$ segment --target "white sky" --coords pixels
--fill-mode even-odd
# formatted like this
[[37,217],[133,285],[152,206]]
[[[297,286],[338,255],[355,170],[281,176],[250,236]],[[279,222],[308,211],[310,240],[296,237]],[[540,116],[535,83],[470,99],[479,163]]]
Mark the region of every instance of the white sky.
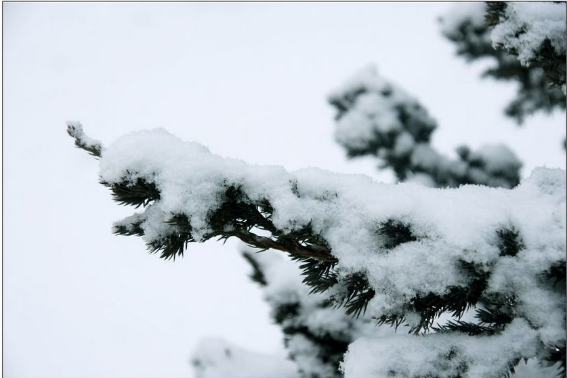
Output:
[[515,84],[478,79],[484,64],[468,65],[454,55],[454,46],[441,36],[436,20],[451,4],[313,3],[4,3],[4,377],[158,377],[192,377],[189,356],[200,337],[219,336],[248,349],[271,353],[282,349],[279,329],[272,324],[258,288],[248,281],[246,264],[237,252],[237,242],[191,245],[183,259],[167,262],[147,253],[141,239],[112,236],[111,223],[133,212],[130,208],[116,206],[106,189],[97,183],[97,161],[75,147],[65,131],[65,120],[81,120],[90,135],[108,144],[127,132],[161,126],[183,139],[201,142],[214,152],[258,164],[278,164],[290,169],[315,166],[335,171],[368,174],[380,180],[391,180],[391,174],[376,172],[373,159],[346,161],[342,150],[333,140],[333,110],[326,102],[327,94],[362,66],[375,62],[379,72],[416,96],[441,125],[433,137],[434,146],[449,155],[462,142],[476,148],[484,143],[507,143],[525,163],[524,177],[536,166],[565,167],[565,155],[561,147],[565,132],[565,114],[534,116],[520,129],[501,112],[515,92]]

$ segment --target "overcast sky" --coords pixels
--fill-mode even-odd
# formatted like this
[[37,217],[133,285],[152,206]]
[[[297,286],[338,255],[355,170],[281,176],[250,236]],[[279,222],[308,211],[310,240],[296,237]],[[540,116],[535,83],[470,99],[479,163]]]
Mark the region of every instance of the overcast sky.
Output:
[[333,110],[325,100],[330,91],[362,67],[374,62],[380,73],[415,95],[440,124],[432,143],[448,155],[463,142],[475,148],[485,143],[506,143],[525,162],[524,177],[536,166],[565,167],[565,155],[561,147],[565,132],[565,113],[531,117],[521,129],[501,114],[516,90],[514,84],[478,79],[485,64],[468,65],[454,55],[454,46],[442,37],[436,20],[452,4],[320,3],[4,3],[4,377],[187,377],[192,375],[189,357],[199,338],[217,335],[248,349],[268,353],[282,351],[280,330],[272,324],[259,290],[246,277],[249,268],[237,252],[238,242],[191,245],[184,258],[172,262],[148,254],[140,238],[112,236],[111,223],[134,211],[114,204],[108,191],[97,182],[98,161],[74,147],[64,128],[67,120],[80,120],[89,134],[108,145],[127,132],[161,126],[182,139],[200,142],[216,153],[258,164],[276,164],[291,169],[313,166],[345,173],[364,173],[384,182],[393,179],[390,173],[377,173],[373,159],[347,161],[341,148],[333,140]]

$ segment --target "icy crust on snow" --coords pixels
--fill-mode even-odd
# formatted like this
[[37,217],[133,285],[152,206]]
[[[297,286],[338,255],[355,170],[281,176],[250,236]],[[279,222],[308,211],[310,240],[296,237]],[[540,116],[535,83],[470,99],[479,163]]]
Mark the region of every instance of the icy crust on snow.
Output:
[[[535,356],[538,334],[525,320],[515,319],[500,335],[488,336],[471,336],[463,334],[430,334],[423,336],[402,335],[398,334],[390,337],[363,337],[350,345],[342,367],[346,378],[379,377],[387,377],[391,376],[408,378],[432,376],[442,378],[449,378],[459,376],[465,378],[489,378],[506,375],[509,371],[508,362],[521,357]],[[549,377],[556,376],[559,370],[555,367],[546,369],[541,367],[534,368],[534,361],[530,361],[530,366],[520,365],[513,377],[541,377],[543,373],[549,373]],[[525,375],[535,373],[537,375]]]
[[549,41],[557,56],[565,55],[566,47],[566,3],[536,2],[510,2],[506,8],[505,15],[495,27],[491,35],[494,47],[502,46],[509,50],[517,51],[518,58],[522,65],[528,66],[531,62],[536,61],[545,39]]
[[[341,275],[362,271],[377,294],[368,305],[369,316],[377,316],[403,312],[409,298],[430,294],[445,295],[450,287],[468,287],[468,279],[458,268],[458,261],[471,262],[491,273],[485,293],[514,294],[518,300],[516,311],[537,329],[536,335],[545,345],[565,343],[565,299],[549,290],[540,277],[555,264],[565,264],[565,171],[558,169],[536,169],[528,179],[512,190],[472,185],[463,186],[457,189],[435,189],[409,183],[394,185],[376,183],[366,176],[337,174],[313,168],[290,172],[276,166],[253,166],[239,160],[223,158],[196,143],[184,142],[163,130],[135,132],[119,139],[105,151],[100,162],[100,178],[108,183],[133,182],[139,177],[156,184],[161,197],[135,218],[145,220],[141,225],[146,243],[167,236],[170,228],[164,222],[176,214],[184,214],[189,218],[194,238],[198,241],[211,230],[208,222],[210,213],[220,207],[228,186],[238,186],[252,202],[269,201],[274,210],[271,220],[279,230],[292,231],[311,224],[313,231],[325,239],[338,259]],[[416,240],[388,249],[386,236],[377,233],[379,225],[390,220],[400,222],[408,226]],[[501,257],[498,245],[497,230],[517,229],[525,247],[515,257]]]
[[258,353],[241,348],[231,344],[222,339],[216,338],[208,338],[201,341],[193,353],[191,361],[197,378],[299,378],[295,364],[287,358]]

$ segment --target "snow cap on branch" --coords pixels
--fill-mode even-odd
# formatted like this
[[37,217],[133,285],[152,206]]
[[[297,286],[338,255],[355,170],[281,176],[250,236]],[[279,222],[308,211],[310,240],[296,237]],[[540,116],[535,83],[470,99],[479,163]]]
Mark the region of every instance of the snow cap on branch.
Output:
[[[565,282],[565,171],[557,169],[538,169],[513,190],[466,185],[456,189],[433,189],[410,183],[394,185],[376,183],[366,176],[338,174],[312,168],[289,172],[274,166],[252,166],[240,160],[223,158],[196,143],[184,142],[162,129],[132,133],[122,137],[105,150],[100,161],[100,183],[110,188],[117,202],[142,207],[143,211],[116,223],[113,228],[117,234],[141,236],[153,253],[160,251],[165,259],[182,254],[188,243],[235,236],[255,248],[283,250],[302,263],[306,282],[316,292],[326,292],[329,303],[345,307],[347,314],[373,316],[378,322],[397,326],[405,323],[414,335],[433,329],[435,319],[446,312],[459,319],[472,306],[481,305],[476,314],[481,324],[459,322],[442,326],[439,331],[457,339],[459,332],[472,336],[501,337],[521,326],[529,325],[531,341],[511,354],[502,355],[511,369],[520,358],[537,357],[543,361],[559,362],[565,350],[565,292],[554,288],[558,281]],[[320,345],[298,332],[289,339],[290,350],[305,357]],[[447,351],[465,356],[467,371],[484,371],[482,359],[469,358],[470,350]],[[305,321],[310,334],[333,331],[318,320]],[[481,151],[483,156],[500,155],[498,149]],[[415,344],[429,349],[428,341]]]
[[67,131],[70,136],[74,138],[76,147],[80,148],[86,151],[90,154],[96,157],[100,157],[104,148],[101,142],[97,140],[91,138],[83,132],[83,128],[81,123],[77,121],[67,121]]
[[[550,112],[555,109],[565,110],[565,51],[564,47],[565,23],[565,3],[556,4],[549,2],[515,3],[493,2],[485,3],[455,3],[440,20],[443,34],[457,46],[457,54],[462,56],[468,61],[486,58],[493,63],[484,71],[483,76],[506,81],[514,80],[519,83],[517,95],[505,109],[506,114],[522,124],[528,115],[541,111]],[[559,49],[553,48],[554,43]]]
[[521,164],[512,151],[504,146],[485,146],[475,152],[466,147],[459,148],[459,159],[451,159],[438,153],[429,143],[430,136],[436,127],[436,123],[419,103],[401,89],[378,75],[376,69],[371,66],[362,70],[331,95],[329,101],[337,109],[335,137],[351,157],[366,155],[374,155],[382,161],[382,168],[392,168],[401,181],[411,180],[414,175],[430,176],[430,182],[442,186],[449,186],[453,187],[464,184],[478,184],[490,186],[511,188],[519,184],[519,172]]
[[[345,274],[357,272],[364,274],[376,294],[367,306],[373,315],[406,313],[407,298],[432,294],[440,296],[448,294],[450,288],[465,288],[475,279],[462,271],[459,260],[475,265],[477,271],[491,273],[486,292],[515,293],[520,300],[519,311],[549,336],[561,339],[565,325],[557,323],[562,317],[561,306],[563,302],[550,299],[542,309],[542,297],[533,295],[541,290],[540,276],[553,265],[565,262],[565,174],[563,170],[538,169],[516,189],[510,190],[473,186],[442,190],[426,188],[413,184],[388,185],[375,183],[367,177],[335,174],[312,168],[288,173],[280,167],[255,167],[238,160],[222,158],[197,144],[182,141],[163,130],[133,133],[122,138],[109,147],[100,163],[100,178],[108,184],[133,183],[140,179],[153,184],[159,192],[159,199],[151,204],[135,219],[147,244],[169,237],[177,229],[169,224],[175,215],[183,215],[188,219],[191,236],[187,240],[205,240],[213,235],[231,234],[236,223],[215,224],[213,214],[226,204],[228,189],[237,187],[243,195],[240,200],[244,204],[269,204],[272,213],[270,219],[276,233],[290,233],[308,227],[326,243],[338,261],[338,267]],[[511,261],[501,256],[497,232],[503,229],[519,230],[524,247]],[[399,245],[391,243],[388,235],[379,231],[388,222],[399,223],[412,237]],[[542,310],[548,315],[544,319],[538,315]],[[242,216],[235,212],[235,221]]]
[[[509,2],[505,8],[501,19],[492,32],[491,37],[495,48],[502,47],[510,51],[514,51],[522,65],[527,66],[542,59],[541,54],[543,49],[550,48],[556,57],[563,57],[561,64],[565,65],[566,42],[566,6],[565,2],[554,3],[550,2]],[[544,45],[548,43],[548,48]]]

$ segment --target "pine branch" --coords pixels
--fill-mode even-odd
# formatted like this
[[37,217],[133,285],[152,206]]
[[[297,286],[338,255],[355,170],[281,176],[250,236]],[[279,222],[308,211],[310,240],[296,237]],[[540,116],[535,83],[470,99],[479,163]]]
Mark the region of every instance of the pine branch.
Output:
[[337,307],[345,307],[347,315],[351,315],[356,318],[365,314],[369,302],[375,295],[375,290],[371,287],[364,273],[359,272],[348,275],[339,282],[344,289],[344,293],[341,295],[336,295],[331,298],[336,308]]
[[[322,261],[337,262],[336,258],[332,256],[330,249],[322,237],[313,233],[310,225],[287,233],[276,228],[270,219],[273,208],[266,199],[255,204],[239,187],[228,185],[224,195],[224,200],[220,208],[210,214],[209,221],[213,231],[206,236],[206,240],[218,236],[222,238],[237,237],[248,245],[262,250],[271,249],[287,252],[291,255],[317,259]],[[272,237],[260,236],[252,232],[253,227],[272,232]]]
[[[109,183],[102,181],[99,182],[110,189],[112,193],[113,200],[122,205],[126,205],[135,206],[136,209],[142,206],[146,207],[152,202],[160,199],[160,193],[155,183],[146,180],[146,179],[138,177],[135,181],[132,182],[127,178],[118,183]],[[127,172],[127,177],[132,175],[132,172]]]
[[267,237],[259,236],[251,232],[248,232],[241,230],[226,233],[230,236],[234,236],[240,239],[248,245],[262,250],[273,249],[286,252],[292,255],[307,258],[312,258],[331,263],[335,263],[339,260],[332,256],[331,251],[325,247],[317,245],[311,245],[305,246],[294,240],[283,243]]
[[475,318],[479,319],[481,324],[485,324],[504,325],[508,324],[514,319],[509,309],[502,305],[498,307],[493,305],[492,308],[486,308],[484,309],[480,308],[476,310]]
[[564,344],[562,345],[548,346],[544,351],[542,356],[540,358],[540,363],[545,366],[550,367],[554,366],[555,364],[559,363],[559,368],[558,377],[565,378],[567,374],[566,363],[566,345]]
[[485,15],[485,24],[488,26],[494,26],[499,23],[502,17],[505,17],[505,13],[507,6],[507,2],[486,2]]
[[377,325],[381,326],[382,325],[387,325],[395,328],[396,332],[400,325],[404,324],[406,322],[406,318],[402,315],[398,314],[393,314],[395,315],[382,315],[378,317],[373,317],[373,319],[377,321]]
[[[520,179],[519,171],[521,164],[510,150],[503,146],[484,146],[473,152],[468,148],[461,148],[459,159],[451,159],[437,152],[430,144],[431,136],[437,126],[436,122],[418,102],[398,87],[391,84],[377,74],[375,70],[368,69],[359,73],[343,88],[330,96],[329,102],[337,109],[335,138],[345,149],[348,156],[353,157],[369,155],[378,157],[381,163],[380,168],[392,168],[400,182],[418,174],[427,177],[436,185],[440,187],[473,184],[511,188],[516,186]],[[368,105],[375,102],[375,109]],[[494,156],[499,156],[494,163]]]
[[80,122],[73,122],[69,121],[67,124],[67,132],[75,141],[75,146],[86,151],[91,155],[95,157],[100,158],[104,148],[100,142],[89,137],[84,133],[82,126]]
[[455,321],[450,321],[446,324],[431,328],[438,333],[442,333],[457,332],[464,333],[470,336],[487,335],[492,335],[497,333],[502,330],[492,326],[486,326],[464,321],[459,320]]
[[191,234],[192,230],[189,219],[185,214],[176,214],[164,222],[170,226],[168,235],[156,240],[151,241],[146,244],[150,253],[160,253],[160,257],[166,260],[171,259],[175,260],[176,256],[183,256],[184,251],[186,248],[188,243],[196,241]]
[[[327,315],[330,305],[321,294],[310,295],[308,299],[302,290],[294,285],[286,285],[282,283],[281,277],[274,277],[274,273],[268,274],[268,267],[270,272],[286,270],[288,262],[282,259],[269,258],[269,256],[261,256],[248,252],[243,252],[244,257],[252,264],[254,273],[250,278],[260,285],[271,308],[271,315],[276,324],[280,325],[284,334],[284,342],[289,346],[299,339],[309,344],[311,348],[289,348],[290,359],[298,361],[298,366],[303,377],[338,378],[343,377],[338,368],[349,345],[357,334],[356,330],[363,322],[347,318],[342,320],[345,324],[339,327],[324,323],[314,326],[310,320],[323,314]],[[332,273],[332,265],[305,258],[291,257],[302,264],[303,268],[312,271]],[[284,275],[288,277],[287,271]],[[308,360],[304,361],[305,356]]]
[[300,263],[299,267],[302,271],[302,275],[304,276],[303,283],[304,283],[312,288],[310,293],[321,293],[326,291],[333,286],[338,283],[338,278],[337,274],[333,269],[336,265],[338,261],[323,261],[315,258],[292,255],[292,260],[296,261]]
[[[479,23],[473,14],[467,16],[459,12],[458,16],[447,14],[447,26],[452,25],[448,28],[444,27],[443,34],[457,46],[457,54],[465,58],[468,62],[483,59],[495,62],[481,76],[490,77],[497,80],[514,81],[519,84],[516,96],[505,108],[505,114],[515,120],[521,126],[528,116],[541,111],[549,113],[556,109],[564,111],[566,102],[564,93],[557,84],[564,82],[565,74],[565,57],[558,57],[549,50],[546,43],[538,54],[542,58],[534,61],[530,66],[523,66],[517,58],[517,51],[499,48],[495,49],[492,45],[491,35],[494,27],[507,19],[506,11],[509,5],[505,2],[487,2],[485,6],[485,22]],[[460,17],[460,20],[449,20],[448,17]]]
[[515,374],[517,365],[521,362],[521,358],[518,357],[509,361],[508,367],[509,371],[503,374],[502,377],[505,378],[511,378],[511,375]]
[[377,234],[384,236],[386,240],[384,247],[388,249],[392,249],[404,243],[405,243],[417,240],[416,236],[412,233],[410,225],[396,220],[391,219],[380,224],[377,231]]
[[507,256],[514,257],[524,248],[524,244],[519,235],[519,231],[513,227],[509,229],[505,228],[497,231],[498,241],[498,247],[500,251],[500,256]]
[[245,259],[250,265],[252,269],[252,273],[248,276],[252,281],[258,284],[263,287],[267,286],[267,282],[263,272],[260,265],[254,257],[252,253],[248,252],[243,252],[242,255]]
[[552,265],[544,274],[544,278],[549,280],[553,280],[553,284],[554,288],[558,283],[563,283],[563,287],[565,287],[566,275],[567,275],[566,270],[566,266],[565,262],[560,261]]
[[[485,292],[491,275],[498,270],[474,254],[448,250],[452,247],[463,249],[463,244],[455,241],[459,235],[475,241],[471,248],[493,244],[499,248],[502,259],[516,259],[520,251],[529,258],[534,249],[517,231],[546,226],[554,236],[565,230],[563,225],[541,220],[546,217],[515,217],[518,228],[498,228],[493,235],[487,235],[485,225],[476,225],[469,231],[459,217],[453,217],[448,233],[441,229],[434,237],[414,233],[412,224],[395,219],[418,219],[432,228],[445,227],[446,223],[424,211],[432,206],[450,206],[455,215],[474,210],[469,202],[472,194],[486,203],[494,219],[501,219],[521,205],[524,216],[528,207],[541,211],[555,211],[558,188],[565,187],[564,171],[539,170],[518,189],[511,190],[509,200],[501,201],[506,192],[479,187],[450,190],[450,201],[439,195],[442,191],[407,185],[400,193],[370,181],[319,172],[316,178],[267,169],[258,174],[251,167],[216,156],[205,150],[175,139],[164,137],[169,159],[158,156],[131,156],[131,145],[156,148],[151,134],[132,135],[135,143],[115,144],[104,165],[117,164],[120,170],[102,170],[101,180],[111,191],[116,202],[147,208],[113,225],[115,234],[143,236],[150,252],[167,259],[182,255],[188,243],[235,237],[260,250],[274,249],[286,252],[301,265],[305,283],[311,286],[311,293],[320,293],[330,289],[334,306],[344,306],[344,312],[354,318],[364,315],[378,289],[387,314],[373,313],[380,323],[398,326],[417,313],[421,320],[409,328],[414,335],[429,331],[438,316],[446,312],[459,319],[443,331],[484,334],[507,327],[516,318],[531,328],[532,320],[526,312],[516,311],[516,298],[509,294]],[[446,276],[449,283],[424,282],[422,286],[396,263],[379,272],[393,272],[392,277],[380,276],[374,270],[402,249],[384,254],[384,247],[394,248],[419,239],[428,238],[428,243],[413,243],[417,253],[435,253],[438,259],[426,259],[433,269],[453,265]],[[302,307],[289,302],[275,314],[287,334],[308,334],[301,323],[293,323]],[[460,320],[466,310],[480,303],[486,308],[477,313],[480,324],[465,323]],[[254,274],[259,283],[269,281],[269,276],[260,276],[261,268],[258,264]],[[524,263],[518,270],[534,279],[533,270]],[[553,266],[548,266],[551,276],[558,276],[562,271],[561,265]],[[535,305],[528,296],[519,296],[523,307]],[[358,185],[354,192],[368,194],[368,198],[352,195],[352,184]],[[373,206],[374,199],[392,202],[385,206]],[[553,254],[561,252],[556,245],[549,245]],[[472,162],[473,158],[464,150],[462,156]],[[544,304],[547,308],[556,309],[558,303]],[[195,157],[191,164],[184,165],[188,156]],[[379,242],[373,232],[380,233],[383,243]],[[313,340],[325,341],[318,333]],[[399,281],[394,278],[400,275],[408,277]],[[113,156],[122,156],[120,161],[112,160]],[[540,352],[546,345],[536,345]],[[340,264],[337,256],[345,256]],[[204,190],[191,190],[194,186]],[[497,279],[508,279],[501,275]]]
[[[250,246],[262,250],[272,249],[286,252],[293,256],[312,259],[318,262],[323,262],[333,265],[338,261],[332,254],[327,242],[319,235],[314,233],[310,224],[299,229],[286,232],[277,229],[270,220],[273,209],[268,201],[264,200],[254,204],[242,191],[239,187],[228,185],[225,190],[223,203],[219,208],[209,214],[209,221],[212,231],[206,234],[203,239],[208,240],[215,237],[226,239],[230,237],[236,237]],[[173,233],[158,240],[150,241],[147,245],[151,253],[161,252],[161,257],[168,259],[178,255],[182,255],[188,243],[195,241],[191,233],[190,219],[185,215],[178,213],[165,222],[170,225],[176,227]],[[160,200],[160,192],[154,183],[139,178],[133,183],[126,181],[111,184],[104,182],[102,183],[111,189],[114,200],[121,204],[131,205],[136,207],[147,206],[150,202]],[[130,231],[120,227],[115,227],[115,233],[122,235],[139,235],[141,229],[139,224],[136,231]],[[253,232],[254,228],[272,232],[271,237],[259,236]]]
[[117,235],[126,236],[143,236],[144,232],[142,228],[141,227],[141,221],[140,223],[133,225],[114,225],[113,228],[113,233]]
[[418,324],[411,325],[408,332],[417,335],[427,332],[434,328],[433,325],[436,319],[443,313],[448,313],[460,320],[460,319],[468,309],[476,305],[481,299],[488,283],[489,276],[483,269],[465,261],[460,261],[460,266],[465,276],[469,278],[469,285],[465,287],[449,287],[447,294],[443,295],[432,293],[421,295],[417,295],[409,300],[406,308],[403,312],[380,316],[376,318],[379,324],[387,324],[398,328],[400,324],[406,323],[405,312],[417,312],[420,316],[420,320]]

